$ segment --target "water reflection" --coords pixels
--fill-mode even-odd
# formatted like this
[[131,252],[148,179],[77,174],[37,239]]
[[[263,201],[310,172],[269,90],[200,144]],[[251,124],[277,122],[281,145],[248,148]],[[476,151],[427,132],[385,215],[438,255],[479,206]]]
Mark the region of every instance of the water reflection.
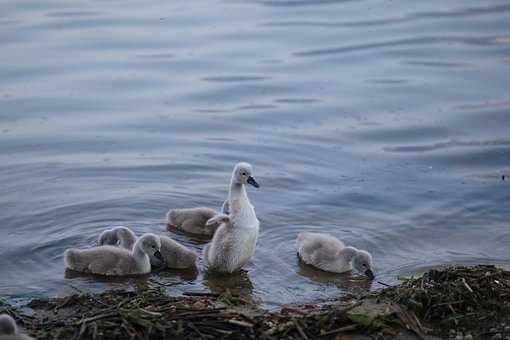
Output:
[[222,294],[229,291],[233,294],[241,295],[246,296],[251,296],[253,292],[253,285],[250,279],[248,272],[244,270],[243,270],[230,274],[225,274],[210,272],[206,272],[204,275],[204,279],[203,284],[212,292],[218,294]]
[[187,232],[185,232],[175,227],[174,225],[167,223],[166,225],[166,229],[171,232],[175,234],[180,235],[187,238],[189,241],[195,244],[199,245],[209,243],[212,237],[212,236],[205,235],[199,234],[195,234]]
[[152,272],[158,275],[151,279],[155,282],[156,277],[160,277],[162,280],[157,281],[160,283],[163,282],[177,283],[186,282],[190,282],[196,280],[199,274],[199,270],[196,266],[191,268],[183,269],[172,269],[166,268],[154,271]]
[[365,276],[351,271],[343,273],[332,273],[320,270],[299,260],[298,263],[299,269],[296,274],[298,274],[320,284],[331,284],[337,286],[343,296],[348,296],[352,294],[356,294],[358,292],[366,292],[372,287],[373,281],[369,279]]
[[71,287],[72,287],[73,279],[80,279],[91,282],[104,284],[106,289],[126,289],[145,290],[150,287],[150,280],[151,274],[125,277],[120,277],[97,275],[78,272],[67,268],[66,267],[64,275],[65,278],[72,281],[65,283]]

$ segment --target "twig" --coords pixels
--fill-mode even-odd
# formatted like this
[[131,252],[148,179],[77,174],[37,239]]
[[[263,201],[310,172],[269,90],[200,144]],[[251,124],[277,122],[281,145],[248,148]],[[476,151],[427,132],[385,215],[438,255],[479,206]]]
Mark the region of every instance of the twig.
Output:
[[364,301],[360,300],[344,308],[338,310],[338,312],[343,313],[347,312],[361,305],[363,302]]
[[393,311],[398,318],[405,327],[415,333],[421,340],[426,340],[426,336],[422,327],[421,328],[421,324],[413,312],[404,310],[398,305],[392,305],[391,307]]
[[465,301],[463,300],[457,300],[459,301],[448,302],[438,303],[431,306],[432,307],[436,307],[446,305],[452,305],[462,303]]
[[388,287],[392,287],[392,285],[388,284],[385,283],[381,281],[378,281],[376,282],[384,286]]
[[238,325],[243,327],[252,328],[253,328],[253,324],[246,322],[234,319],[229,319],[228,318],[227,323]]
[[294,317],[292,320],[297,330],[303,339],[308,340],[309,340],[306,334],[300,325],[298,321]]
[[465,279],[466,278],[461,278],[461,281],[468,290],[470,293],[474,293],[473,292],[472,288],[468,285]]
[[352,331],[358,328],[358,325],[356,324],[352,324],[354,325],[350,325],[342,327],[335,329],[322,333],[321,332],[321,336],[325,336],[334,334],[344,332]]
[[77,322],[76,325],[85,324],[94,321],[109,317],[118,315],[118,312],[116,311],[111,311],[113,312],[104,313],[93,317],[87,318]]
[[203,335],[197,327],[191,322],[188,323],[188,324],[190,327],[191,328],[199,335],[201,339],[205,339],[204,335]]

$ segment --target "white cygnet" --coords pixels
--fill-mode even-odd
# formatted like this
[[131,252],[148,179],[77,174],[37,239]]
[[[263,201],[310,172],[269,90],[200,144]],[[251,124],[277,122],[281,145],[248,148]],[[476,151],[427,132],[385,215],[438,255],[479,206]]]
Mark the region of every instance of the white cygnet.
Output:
[[206,225],[206,222],[217,214],[217,212],[211,208],[201,207],[196,208],[172,209],[167,214],[167,219],[169,227],[172,227],[187,233],[206,236],[212,236],[219,226],[217,225]]
[[10,315],[6,314],[0,314],[0,340],[32,340],[34,339],[26,335],[20,333],[14,319]]
[[164,266],[168,268],[181,269],[189,268],[194,267],[197,259],[198,259],[198,255],[194,252],[183,245],[172,239],[168,237],[164,236],[159,236],[161,243],[161,253],[163,260],[159,259],[154,256],[150,256],[150,261],[153,266]]
[[371,255],[366,251],[358,249],[354,247],[346,247],[343,242],[332,236],[327,234],[307,232],[302,232],[297,235],[296,246],[298,255],[303,262],[328,272],[341,273],[349,271],[353,268],[364,274],[372,280],[374,277],[372,259]]
[[204,249],[204,259],[209,268],[214,271],[231,273],[240,269],[250,260],[254,253],[257,241],[259,229],[259,221],[256,216],[254,208],[248,198],[245,188],[245,184],[250,184],[257,188],[260,187],[252,176],[253,172],[251,165],[247,163],[238,163],[234,168],[231,178],[228,207],[230,214],[228,215],[221,214],[216,217],[210,219],[207,224],[215,224],[221,221],[221,224],[216,231],[210,244],[206,245]]
[[118,226],[104,231],[99,235],[98,242],[98,246],[107,245],[118,246],[125,249],[130,250],[132,249],[135,243],[137,238],[133,231],[127,227],[123,226]]
[[159,259],[163,259],[160,251],[161,247],[161,241],[157,235],[146,233],[136,241],[131,251],[118,247],[105,245],[88,249],[69,249],[65,251],[64,258],[67,268],[80,272],[111,276],[117,276],[147,274],[151,271],[151,267],[149,255],[153,255]]

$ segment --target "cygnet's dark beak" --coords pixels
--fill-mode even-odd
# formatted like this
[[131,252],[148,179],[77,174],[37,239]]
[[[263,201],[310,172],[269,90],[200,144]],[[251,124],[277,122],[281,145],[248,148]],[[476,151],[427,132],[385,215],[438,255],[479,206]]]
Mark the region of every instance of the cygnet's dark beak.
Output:
[[159,250],[154,253],[154,257],[155,257],[159,260],[163,262],[164,262],[164,259],[160,251]]
[[371,280],[372,280],[376,277],[375,276],[372,270],[371,269],[367,269],[365,272],[365,275]]
[[252,176],[249,176],[247,180],[247,183],[252,185],[253,186],[257,188],[259,188],[259,185]]

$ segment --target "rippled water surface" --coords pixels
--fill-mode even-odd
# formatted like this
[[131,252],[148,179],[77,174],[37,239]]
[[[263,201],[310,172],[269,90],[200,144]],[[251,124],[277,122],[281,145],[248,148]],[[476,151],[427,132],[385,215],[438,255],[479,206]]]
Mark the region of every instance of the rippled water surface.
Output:
[[[332,298],[355,290],[379,287],[356,275],[326,275],[298,263],[293,241],[300,230],[328,232],[373,254],[379,281],[394,282],[396,276],[450,263],[492,263],[510,267],[510,183],[501,176],[510,176],[510,8],[507,0],[411,1],[274,0],[218,1],[33,1],[1,0],[0,11],[0,294],[18,298],[63,294],[73,291],[164,284],[173,295],[188,291],[220,291],[226,287],[245,290],[267,307]],[[65,276],[62,253],[66,248],[92,246],[99,232],[109,225],[127,224],[139,234],[150,231],[169,235],[200,252],[204,242],[165,230],[165,214],[170,207],[220,206],[226,195],[230,172],[235,161],[251,161],[261,188],[248,190],[262,225],[255,257],[244,273],[224,278],[205,276],[202,261],[197,272],[166,271],[135,280]]]

